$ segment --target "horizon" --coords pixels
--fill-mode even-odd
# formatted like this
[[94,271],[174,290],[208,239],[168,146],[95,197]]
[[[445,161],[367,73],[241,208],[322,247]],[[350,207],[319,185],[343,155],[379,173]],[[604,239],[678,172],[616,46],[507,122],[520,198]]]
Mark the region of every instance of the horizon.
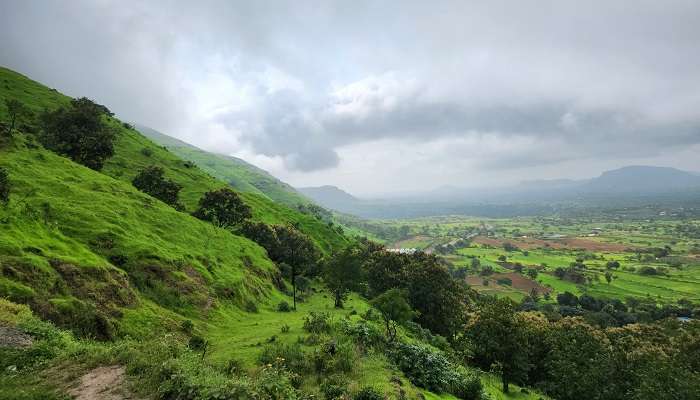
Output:
[[433,190],[448,185],[466,188],[502,187],[530,180],[583,179],[629,165],[667,166],[687,171],[700,171],[700,108],[700,71],[693,67],[700,61],[700,3],[636,3],[632,13],[626,2],[551,2],[532,7],[526,3],[495,3],[487,6],[472,2],[403,3],[399,15],[392,4],[286,3],[208,2],[196,5],[152,2],[125,7],[116,1],[86,2],[8,3],[0,20],[0,31],[7,40],[0,43],[1,64],[70,95],[88,97],[107,106],[123,119],[137,122],[206,150],[239,157],[295,187],[334,185],[362,197]]

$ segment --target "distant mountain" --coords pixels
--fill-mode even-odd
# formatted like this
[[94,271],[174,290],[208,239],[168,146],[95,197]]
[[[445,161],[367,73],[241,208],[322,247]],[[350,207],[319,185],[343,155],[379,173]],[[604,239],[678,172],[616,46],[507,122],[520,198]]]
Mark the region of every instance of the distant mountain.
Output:
[[700,188],[700,178],[697,174],[668,167],[638,166],[629,166],[602,173],[599,177],[592,179],[579,188],[585,193],[617,193],[640,194],[682,191]]
[[205,151],[190,144],[157,131],[144,125],[135,124],[136,128],[145,136],[157,143],[167,148],[177,156],[195,163],[203,170],[215,177],[224,181],[240,191],[259,194],[280,203],[294,207],[300,204],[307,204],[311,202],[291,186],[281,181],[265,171],[239,158]]
[[297,188],[298,191],[322,206],[328,208],[341,211],[347,210],[360,203],[362,201],[335,186],[325,185],[326,186],[314,187]]

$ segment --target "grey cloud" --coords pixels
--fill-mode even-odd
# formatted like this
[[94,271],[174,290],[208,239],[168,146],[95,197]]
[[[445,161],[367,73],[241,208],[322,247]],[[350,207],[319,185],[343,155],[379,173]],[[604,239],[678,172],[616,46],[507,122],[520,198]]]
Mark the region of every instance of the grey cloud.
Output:
[[[377,2],[289,1],[119,2],[5,0],[0,18],[0,62],[70,94],[94,97],[124,117],[199,143],[223,143],[214,150],[234,153],[242,146],[256,154],[281,158],[288,173],[340,169],[339,149],[380,139],[405,140],[420,143],[495,136],[504,141],[522,141],[524,145],[482,160],[475,154],[474,168],[513,170],[523,165],[555,168],[558,163],[575,160],[590,167],[602,160],[668,155],[700,143],[700,3],[693,1],[495,1]],[[457,167],[461,160],[459,152],[446,151],[435,156]],[[368,181],[373,172],[364,171]]]

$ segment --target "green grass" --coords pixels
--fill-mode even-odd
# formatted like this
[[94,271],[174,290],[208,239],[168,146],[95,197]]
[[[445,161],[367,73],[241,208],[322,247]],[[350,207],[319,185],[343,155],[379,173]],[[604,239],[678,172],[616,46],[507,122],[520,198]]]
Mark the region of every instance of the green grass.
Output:
[[311,201],[298,192],[291,186],[277,179],[268,173],[238,158],[230,156],[208,152],[149,128],[138,126],[138,130],[150,139],[159,144],[166,147],[180,158],[194,162],[203,170],[220,180],[229,184],[240,191],[257,194],[294,208],[300,204],[307,204]]

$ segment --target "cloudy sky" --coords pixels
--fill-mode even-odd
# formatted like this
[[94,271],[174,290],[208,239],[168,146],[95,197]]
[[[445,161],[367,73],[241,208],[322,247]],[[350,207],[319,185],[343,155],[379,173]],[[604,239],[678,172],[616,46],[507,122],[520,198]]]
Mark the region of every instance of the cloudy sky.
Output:
[[432,189],[441,186],[497,186],[530,179],[591,177],[607,169],[634,164],[662,165],[700,171],[700,2],[696,1],[380,1],[110,1],[0,0],[0,63],[71,95],[90,97],[114,110],[122,119],[139,122],[203,148],[242,157],[296,186],[333,184],[359,195]]

